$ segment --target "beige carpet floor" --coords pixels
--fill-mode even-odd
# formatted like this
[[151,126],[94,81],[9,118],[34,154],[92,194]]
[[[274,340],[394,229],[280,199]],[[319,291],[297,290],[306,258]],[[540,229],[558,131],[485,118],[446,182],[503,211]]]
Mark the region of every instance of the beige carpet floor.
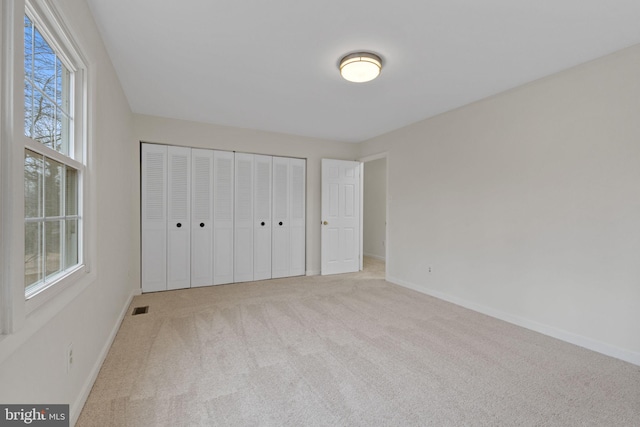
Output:
[[148,314],[126,316],[78,421],[79,426],[499,426],[640,426],[640,367],[610,358],[383,281],[383,263],[368,259],[365,272],[327,277],[303,277],[147,294],[135,298],[131,307],[149,305]]

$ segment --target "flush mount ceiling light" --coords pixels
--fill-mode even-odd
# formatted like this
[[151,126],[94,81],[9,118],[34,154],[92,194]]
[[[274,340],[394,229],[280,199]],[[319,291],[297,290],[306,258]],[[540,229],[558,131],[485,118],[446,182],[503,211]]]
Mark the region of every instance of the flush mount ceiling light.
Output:
[[358,52],[347,55],[341,59],[339,67],[341,75],[343,78],[351,82],[361,83],[370,81],[374,79],[380,74],[382,66],[382,62],[380,57],[372,53],[366,52]]

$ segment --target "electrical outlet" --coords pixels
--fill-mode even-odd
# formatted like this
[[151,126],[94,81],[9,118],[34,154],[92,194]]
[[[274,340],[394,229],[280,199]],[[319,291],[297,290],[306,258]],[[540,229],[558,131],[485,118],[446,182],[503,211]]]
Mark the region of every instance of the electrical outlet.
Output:
[[73,343],[70,343],[67,348],[66,356],[67,364],[67,372],[68,374],[71,370],[73,366],[74,361],[73,348]]
[[432,273],[432,267],[430,266],[428,266],[428,273]]

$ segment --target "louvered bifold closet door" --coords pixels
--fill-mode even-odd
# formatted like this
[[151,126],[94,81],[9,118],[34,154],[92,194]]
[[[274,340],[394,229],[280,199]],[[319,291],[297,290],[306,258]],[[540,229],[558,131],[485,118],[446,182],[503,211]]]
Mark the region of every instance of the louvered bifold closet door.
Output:
[[162,291],[167,289],[166,263],[167,245],[167,220],[166,215],[167,203],[166,199],[167,193],[167,147],[163,145],[141,144],[141,258],[142,292]]
[[213,150],[192,149],[192,180],[191,184],[192,194],[191,258],[191,287],[209,286],[213,284],[213,154]]
[[305,209],[306,199],[305,195],[306,181],[306,160],[302,159],[290,159],[290,260],[290,276],[304,275],[306,272],[306,253],[305,249],[306,243],[306,216]]
[[289,219],[290,203],[290,177],[289,158],[273,157],[273,217],[272,240],[272,278],[286,277],[290,275],[290,223]]
[[190,188],[191,174],[191,148],[168,146],[168,175],[167,188],[168,192],[167,253],[167,290],[190,288],[191,257],[190,259],[191,247],[190,243],[191,229],[191,192]]
[[234,152],[214,151],[214,258],[213,266],[214,278],[213,285],[225,284],[234,282],[234,168]]
[[253,266],[253,181],[254,157],[252,154],[240,153],[235,153],[235,208],[234,213],[235,217],[234,230],[234,282],[254,281]]
[[254,280],[263,280],[272,278],[272,261],[271,257],[272,231],[272,156],[254,155],[254,244]]

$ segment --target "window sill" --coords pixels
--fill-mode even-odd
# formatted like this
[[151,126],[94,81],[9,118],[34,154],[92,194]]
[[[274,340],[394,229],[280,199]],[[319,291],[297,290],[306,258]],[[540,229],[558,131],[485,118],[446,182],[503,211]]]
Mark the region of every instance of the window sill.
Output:
[[46,303],[65,290],[88,275],[88,267],[84,265],[80,265],[72,271],[62,274],[60,278],[49,284],[28,294],[25,298],[25,313],[27,316],[39,307]]

